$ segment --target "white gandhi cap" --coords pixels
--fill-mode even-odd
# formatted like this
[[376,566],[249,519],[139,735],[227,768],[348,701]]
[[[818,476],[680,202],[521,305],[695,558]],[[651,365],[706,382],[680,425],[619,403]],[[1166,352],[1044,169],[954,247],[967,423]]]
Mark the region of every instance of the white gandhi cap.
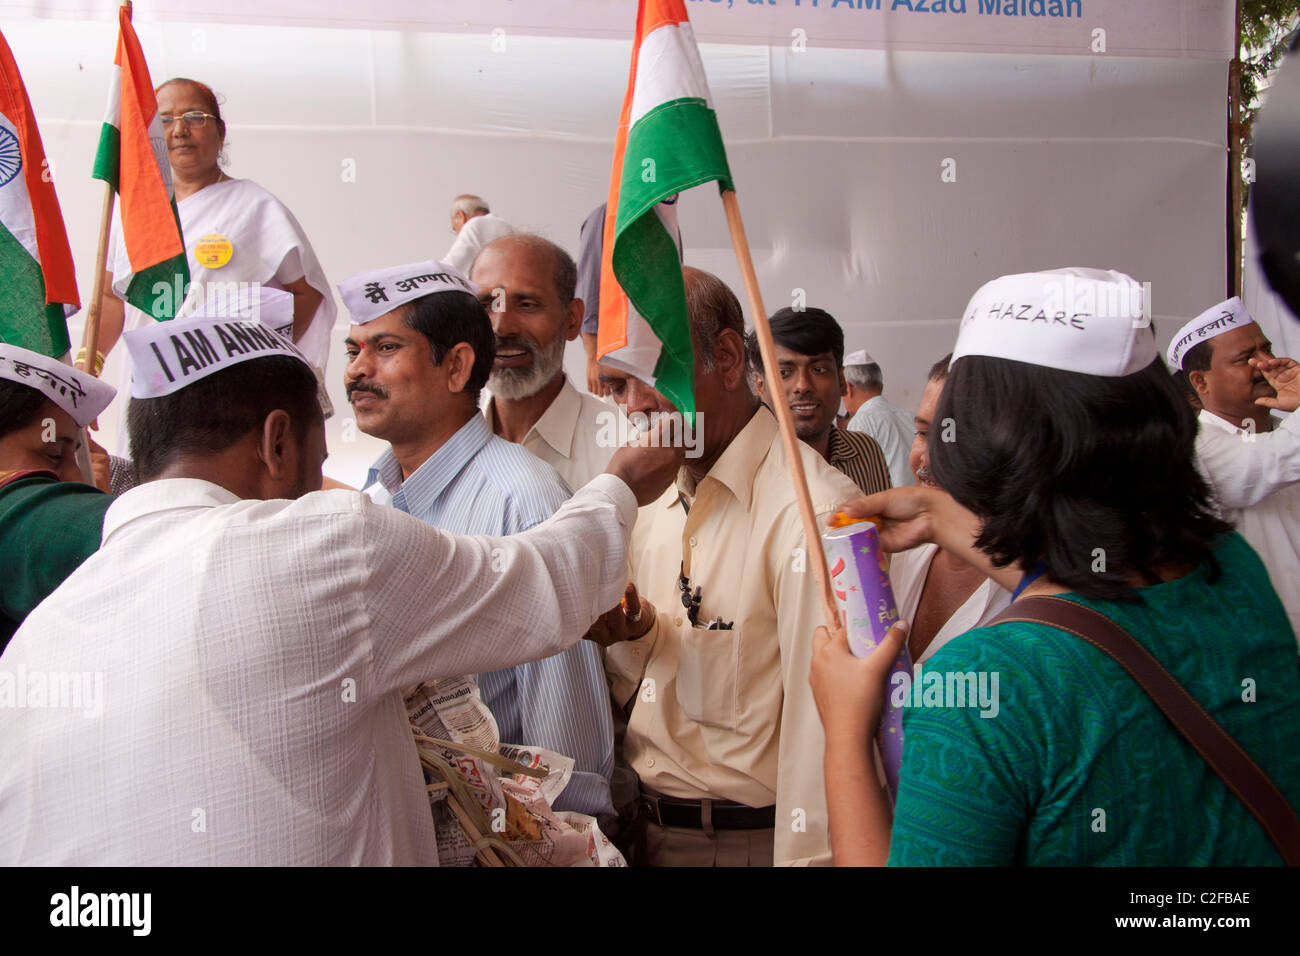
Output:
[[478,287],[455,268],[443,263],[427,260],[422,262],[361,272],[339,283],[337,288],[354,325],[365,324],[407,303],[434,293],[453,291],[465,292],[477,297]]
[[1234,297],[1207,310],[1185,325],[1174,335],[1167,352],[1167,361],[1171,369],[1179,371],[1188,352],[1202,342],[1250,324],[1254,321],[1239,297]]
[[866,350],[857,350],[844,356],[843,364],[845,367],[875,364],[875,361]]
[[1084,268],[1068,268],[1005,276],[988,282],[974,294],[964,314],[951,363],[972,355],[1003,358],[1051,368],[1109,377],[1127,376],[1148,367],[1159,355],[1149,322],[1149,308],[1143,286],[1124,273]]
[[79,427],[86,427],[107,407],[116,394],[116,389],[87,373],[37,352],[9,344],[0,344],[0,378],[10,380],[29,387],[39,392],[70,416]]

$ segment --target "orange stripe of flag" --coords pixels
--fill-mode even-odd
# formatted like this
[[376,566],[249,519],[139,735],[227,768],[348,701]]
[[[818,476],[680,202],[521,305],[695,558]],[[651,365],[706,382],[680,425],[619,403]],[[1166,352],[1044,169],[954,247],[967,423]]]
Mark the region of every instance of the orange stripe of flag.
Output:
[[143,52],[130,20],[129,7],[119,8],[120,35],[115,61],[121,70],[121,95],[120,126],[121,158],[119,180],[122,232],[132,270],[136,272],[184,253],[171,202],[171,196],[159,170],[159,162],[167,162],[166,156],[156,157],[149,136],[149,123],[157,112],[156,99]]
[[19,134],[24,180],[32,208],[38,253],[44,280],[46,304],[58,303],[80,307],[72,256],[52,177],[48,177],[46,159],[38,129],[21,76],[8,44],[0,33],[0,107],[13,123]]

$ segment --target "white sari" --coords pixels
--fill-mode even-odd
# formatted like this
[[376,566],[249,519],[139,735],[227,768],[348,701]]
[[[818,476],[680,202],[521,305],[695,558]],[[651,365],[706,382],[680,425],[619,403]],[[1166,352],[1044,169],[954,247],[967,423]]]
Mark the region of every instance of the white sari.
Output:
[[[255,283],[278,289],[305,277],[309,285],[324,297],[297,346],[323,375],[328,358],[331,332],[337,312],[331,289],[308,239],[295,217],[280,201],[252,181],[233,179],[213,183],[176,204],[189,260],[191,284],[182,314],[188,314],[210,297],[226,294],[224,290],[209,292],[209,286],[226,282]],[[107,267],[113,275],[113,291],[122,298],[133,275],[115,223],[114,236]],[[209,268],[200,265],[195,251],[202,238],[216,234],[229,242],[229,260],[222,266]],[[126,303],[124,330],[134,329],[155,321],[152,317]],[[124,383],[129,395],[129,368]]]

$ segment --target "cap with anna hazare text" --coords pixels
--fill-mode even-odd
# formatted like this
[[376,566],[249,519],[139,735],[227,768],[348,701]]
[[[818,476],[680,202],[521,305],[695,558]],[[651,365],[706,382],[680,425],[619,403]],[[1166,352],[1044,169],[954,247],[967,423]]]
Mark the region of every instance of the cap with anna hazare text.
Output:
[[431,260],[421,262],[360,272],[339,283],[337,288],[354,325],[364,324],[380,317],[407,303],[434,293],[453,291],[464,292],[477,297],[478,287],[453,266]]
[[1172,339],[1165,356],[1171,370],[1177,371],[1182,369],[1182,363],[1189,351],[1202,342],[1250,324],[1254,321],[1246,309],[1240,297],[1235,296],[1208,309],[1179,329]]
[[107,407],[116,394],[116,389],[92,376],[60,361],[37,352],[9,344],[0,344],[0,377],[29,387],[39,392],[70,416],[79,427],[85,428]]
[[1080,268],[1067,268],[1004,276],[988,282],[976,292],[965,310],[951,364],[972,355],[1009,359],[1045,367],[1107,377],[1121,377],[1141,371],[1159,357],[1150,321],[1146,288],[1127,275],[1115,271]]

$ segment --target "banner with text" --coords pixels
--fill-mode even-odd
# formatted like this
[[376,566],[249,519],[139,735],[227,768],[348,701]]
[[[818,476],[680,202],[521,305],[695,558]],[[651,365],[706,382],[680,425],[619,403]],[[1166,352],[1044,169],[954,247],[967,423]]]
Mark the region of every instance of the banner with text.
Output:
[[[810,46],[912,50],[1126,56],[1179,56],[1228,60],[1235,50],[1234,0],[875,0],[685,0],[699,42],[780,45],[798,49]],[[481,34],[505,38],[511,33],[571,37],[630,38],[636,0],[440,0],[379,0],[361,5],[347,0],[318,0],[310,4],[256,0],[228,0],[217,6],[205,0],[154,0],[136,11],[137,22],[173,21]],[[8,0],[0,3],[0,16],[116,20],[116,0]]]

